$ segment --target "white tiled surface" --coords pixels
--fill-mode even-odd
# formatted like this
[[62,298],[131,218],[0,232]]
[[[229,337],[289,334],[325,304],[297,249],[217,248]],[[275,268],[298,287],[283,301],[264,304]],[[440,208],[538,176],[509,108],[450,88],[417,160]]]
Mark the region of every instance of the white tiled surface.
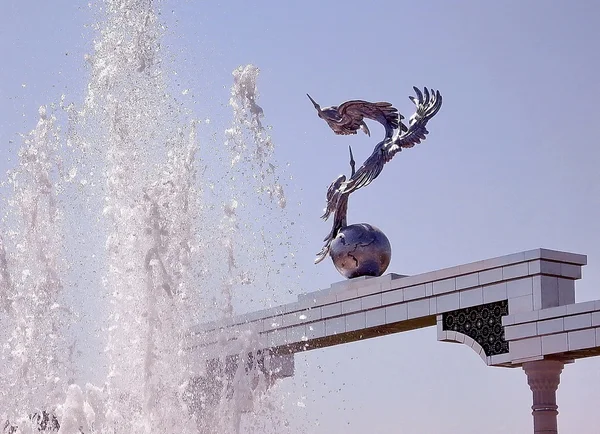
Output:
[[505,327],[505,340],[514,340],[534,336],[537,334],[537,327],[535,322]]
[[556,334],[542,337],[542,354],[554,354],[568,351],[568,341],[566,333],[559,333],[561,334]]
[[441,280],[433,282],[433,294],[435,295],[450,292],[455,291],[456,285],[455,287],[456,282],[454,278],[449,279]]
[[504,280],[513,279],[524,276],[528,276],[528,263],[524,262],[525,263],[516,264],[502,267],[502,275]]
[[[510,314],[502,319],[506,326],[506,336],[510,341],[510,356],[483,358],[490,363],[503,363],[540,356],[544,344],[544,353],[564,347],[565,338],[569,347],[579,347],[596,341],[596,328],[600,329],[600,302],[574,304],[575,295],[574,280],[581,276],[581,265],[587,261],[584,256],[541,249],[529,251],[408,277],[390,274],[379,278],[363,278],[335,283],[325,290],[302,295],[297,302],[246,314],[225,321],[199,325],[193,328],[199,333],[208,332],[204,338],[190,338],[209,343],[224,336],[230,339],[251,328],[264,335],[270,345],[281,345],[395,323],[417,318],[423,318],[457,309],[508,299]],[[475,347],[476,352],[482,352],[478,344],[459,333],[443,332],[444,337]]]
[[460,308],[463,308],[475,306],[483,304],[483,289],[480,287],[477,288],[469,289],[459,292],[459,300]]
[[443,295],[437,297],[437,312],[445,312],[455,310],[459,308],[460,302],[459,293],[452,293]]
[[568,344],[569,350],[578,350],[583,349],[592,348],[596,346],[596,342],[595,337],[596,334],[594,329],[583,330],[573,331],[568,333]]
[[564,328],[566,331],[587,328],[591,327],[591,313],[581,314],[572,316],[564,317]]
[[380,309],[370,310],[366,312],[366,327],[373,327],[386,324],[385,308],[378,308]]
[[425,289],[425,284],[420,284],[422,285],[411,286],[413,287],[404,288],[404,300],[406,301],[424,297],[426,296]]
[[532,295],[527,295],[508,299],[509,305],[509,314],[513,314],[521,312],[527,312],[533,310],[533,299]]
[[542,354],[541,347],[541,337],[534,337],[532,338],[524,339],[512,342],[509,343],[509,352],[513,360],[525,359],[529,357],[538,356]]
[[345,316],[346,322],[346,331],[353,331],[366,328],[366,312],[360,312],[350,315]]
[[479,286],[479,273],[473,273],[465,275],[456,277],[456,289],[459,290]]
[[430,302],[429,299],[424,299],[420,300],[412,301],[408,302],[408,318],[410,319],[428,316],[430,312],[429,311]]
[[542,334],[547,334],[558,333],[564,331],[564,318],[553,318],[555,319],[545,320],[537,322],[537,333]]
[[490,269],[492,270],[481,271],[479,274],[479,281],[481,285],[485,285],[503,280],[502,268]]
[[522,296],[529,295],[533,293],[533,281],[532,277],[528,277],[515,280],[508,281],[506,284],[507,295],[508,299]]
[[390,306],[385,308],[385,313],[386,323],[391,323],[396,322],[403,321],[408,319],[408,311],[406,303]]
[[505,282],[498,283],[486,286],[483,287],[483,303],[489,303],[508,299],[507,298],[507,283]]

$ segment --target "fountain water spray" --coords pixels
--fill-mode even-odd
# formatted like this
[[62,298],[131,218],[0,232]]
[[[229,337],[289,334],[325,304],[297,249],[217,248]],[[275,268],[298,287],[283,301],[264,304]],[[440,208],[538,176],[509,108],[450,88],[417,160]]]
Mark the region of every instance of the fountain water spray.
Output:
[[[189,400],[190,381],[197,378],[205,360],[221,360],[229,354],[188,354],[184,335],[191,324],[233,314],[242,301],[257,307],[273,301],[276,277],[283,265],[293,267],[294,256],[290,244],[290,220],[284,213],[286,200],[273,157],[274,146],[261,121],[262,109],[258,106],[256,84],[258,69],[250,65],[235,70],[231,101],[235,119],[226,133],[226,171],[206,175],[222,182],[198,184],[198,123],[170,96],[160,56],[159,36],[162,30],[151,0],[104,0],[105,22],[89,59],[91,76],[82,108],[68,107],[69,133],[65,141],[54,119],[42,107],[37,128],[25,139],[19,168],[9,176],[15,193],[4,223],[8,229],[0,239],[0,307],[7,313],[0,321],[3,341],[0,382],[0,417],[8,421],[4,431],[24,433],[56,428],[49,422],[60,422],[60,433],[240,433],[243,415],[255,400],[265,402],[270,382],[256,363],[239,364],[229,380],[202,392],[215,394],[214,405],[195,412]],[[106,310],[104,359],[97,359],[98,369],[108,366],[104,383],[79,387],[71,362],[75,338],[67,326],[76,319],[65,300],[64,277],[73,269],[65,265],[72,255],[63,255],[65,215],[75,212],[61,201],[61,150],[64,144],[80,153],[79,166],[70,168],[62,179],[78,181],[79,200],[102,202],[102,233],[106,238],[102,284],[93,281],[81,286],[107,294],[99,297],[98,314]],[[241,360],[258,350],[255,335],[249,334],[236,350]],[[222,303],[207,302],[207,295],[218,288]],[[266,294],[262,300],[254,287]],[[239,287],[253,288],[244,293]]]

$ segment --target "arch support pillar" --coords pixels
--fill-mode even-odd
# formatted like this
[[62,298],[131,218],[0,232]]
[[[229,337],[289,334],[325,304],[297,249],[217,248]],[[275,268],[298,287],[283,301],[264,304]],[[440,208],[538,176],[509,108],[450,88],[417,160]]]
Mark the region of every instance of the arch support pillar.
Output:
[[533,400],[532,411],[534,426],[534,434],[558,434],[558,427],[557,423],[558,407],[556,401],[556,393],[560,380],[560,375],[564,366],[564,362],[555,360],[538,360],[524,363],[522,366],[527,376],[528,383],[533,395]]

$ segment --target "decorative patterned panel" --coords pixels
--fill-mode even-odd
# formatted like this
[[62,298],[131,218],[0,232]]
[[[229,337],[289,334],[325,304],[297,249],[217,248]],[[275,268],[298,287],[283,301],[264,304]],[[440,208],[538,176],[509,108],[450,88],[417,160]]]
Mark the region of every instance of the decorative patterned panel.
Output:
[[487,356],[509,353],[508,343],[505,339],[504,334],[504,328],[501,321],[502,316],[508,315],[508,300],[498,301],[481,305],[452,311],[443,314],[443,330],[454,331],[461,333],[470,337],[478,343],[483,349]]

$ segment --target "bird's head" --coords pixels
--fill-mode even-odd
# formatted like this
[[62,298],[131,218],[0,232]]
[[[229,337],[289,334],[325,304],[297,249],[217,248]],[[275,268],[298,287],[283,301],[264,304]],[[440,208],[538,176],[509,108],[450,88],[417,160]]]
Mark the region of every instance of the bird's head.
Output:
[[322,112],[321,108],[319,104],[315,102],[309,94],[307,94],[308,97],[313,104],[318,113],[318,115],[321,119],[322,117]]

